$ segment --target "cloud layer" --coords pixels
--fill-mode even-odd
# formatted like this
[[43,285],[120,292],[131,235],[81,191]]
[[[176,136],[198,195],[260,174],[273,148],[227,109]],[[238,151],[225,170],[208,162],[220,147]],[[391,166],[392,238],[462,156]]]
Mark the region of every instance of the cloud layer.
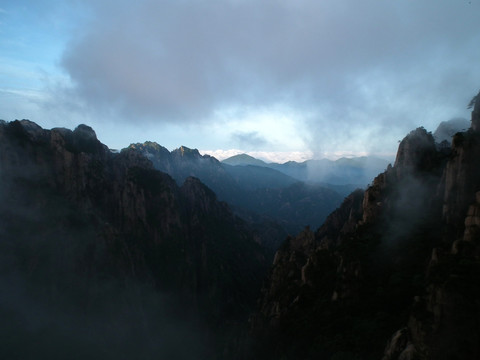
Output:
[[[90,1],[90,19],[71,37],[60,63],[71,79],[71,88],[61,88],[70,103],[81,103],[92,112],[112,115],[131,123],[156,124],[208,124],[230,121],[224,114],[237,112],[286,108],[298,122],[298,133],[291,136],[302,139],[316,153],[338,150],[347,143],[350,151],[379,151],[418,125],[432,126],[455,116],[465,116],[461,112],[472,95],[480,86],[480,35],[478,28],[479,1],[391,1],[387,2],[342,0],[338,1],[236,0],[210,1],[194,0]],[[237,142],[260,148],[271,142],[275,129],[241,129],[242,118],[231,118],[241,125],[225,136]],[[377,142],[368,141],[373,137],[380,138]]]

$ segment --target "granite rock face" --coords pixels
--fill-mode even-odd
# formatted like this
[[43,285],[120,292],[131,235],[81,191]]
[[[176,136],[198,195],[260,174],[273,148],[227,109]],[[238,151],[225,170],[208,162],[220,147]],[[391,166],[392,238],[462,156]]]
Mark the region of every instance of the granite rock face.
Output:
[[[227,205],[218,201],[214,193],[197,179],[189,177],[180,188],[171,177],[154,169],[150,160],[137,151],[127,148],[116,154],[99,142],[94,131],[86,125],[80,125],[73,131],[61,128],[46,130],[27,120],[0,124],[0,287],[10,289],[8,297],[0,302],[0,312],[3,318],[0,333],[9,336],[8,346],[2,347],[0,357],[9,358],[21,349],[19,357],[45,357],[65,355],[73,349],[86,358],[135,358],[167,357],[196,358],[235,357],[249,312],[253,308],[266,266],[263,251],[243,222],[232,214]],[[51,320],[46,321],[31,315],[31,306]],[[192,344],[189,348],[179,343],[180,338]],[[58,340],[66,344],[64,348],[58,346]]]
[[480,134],[472,129],[463,133],[458,133],[454,136],[452,144],[452,154],[445,171],[444,178],[444,192],[443,196],[444,200],[443,214],[445,222],[450,226],[455,235],[460,235],[463,231],[463,221],[469,205],[475,201],[475,193],[479,190],[480,178]]
[[251,332],[260,339],[255,348],[256,353],[267,359],[283,356],[287,359],[330,358],[360,359],[364,358],[403,359],[475,359],[479,357],[480,329],[480,307],[478,303],[480,292],[480,263],[478,246],[480,242],[480,202],[477,195],[480,189],[478,135],[473,129],[455,136],[449,151],[437,147],[431,134],[420,128],[410,133],[400,144],[395,164],[377,177],[365,191],[359,190],[350,195],[316,232],[308,230],[294,238],[289,238],[278,252],[268,280],[265,284],[257,313],[251,319]]
[[201,155],[198,150],[182,146],[170,152],[165,148],[153,142],[131,144],[128,149],[132,151],[136,151],[152,161],[154,168],[170,175],[181,186],[188,177],[196,177],[214,191],[220,200],[227,202],[236,214],[246,220],[255,231],[257,238],[263,247],[267,248],[269,259],[273,258],[275,251],[288,234],[294,234],[301,230],[306,224],[317,228],[332,210],[341,203],[342,196],[335,191],[318,184],[305,184],[270,167],[248,165],[244,166],[234,166],[222,163],[213,157],[206,155]]

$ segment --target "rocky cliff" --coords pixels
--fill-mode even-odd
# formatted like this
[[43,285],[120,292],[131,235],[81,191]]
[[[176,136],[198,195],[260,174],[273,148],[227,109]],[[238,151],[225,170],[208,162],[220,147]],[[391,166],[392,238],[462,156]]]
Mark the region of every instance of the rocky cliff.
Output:
[[479,358],[480,330],[480,307],[478,303],[480,276],[479,245],[480,239],[477,193],[480,189],[479,134],[472,129],[454,136],[451,149],[437,148],[431,134],[420,128],[411,133],[400,143],[395,164],[377,177],[366,190],[353,192],[316,232],[308,230],[288,239],[277,253],[270,275],[263,288],[258,310],[251,318],[251,332],[257,340],[254,347],[255,354],[261,358],[307,359],[311,358],[334,359],[475,359]]
[[217,201],[215,194],[197,179],[189,177],[180,188],[171,177],[154,169],[151,161],[137,151],[126,149],[119,153],[113,153],[97,140],[95,132],[88,126],[80,125],[74,131],[57,128],[47,131],[27,120],[0,123],[0,288],[1,341],[0,358],[60,357],[101,358],[148,358],[157,357],[191,359],[234,357],[244,332],[247,317],[253,306],[266,266],[263,252],[243,222],[233,215],[226,204]]
[[156,169],[169,174],[181,185],[187,177],[193,176],[198,178],[216,193],[219,199],[228,203],[237,214],[248,221],[263,246],[268,249],[269,258],[273,258],[274,252],[289,233],[295,234],[307,224],[317,228],[332,210],[341,203],[342,197],[335,191],[320,185],[304,184],[276,170],[261,166],[233,166],[222,163],[210,156],[201,154],[195,149],[190,149],[184,146],[170,152],[165,148],[153,142],[130,144],[128,150],[136,151],[148,158]]

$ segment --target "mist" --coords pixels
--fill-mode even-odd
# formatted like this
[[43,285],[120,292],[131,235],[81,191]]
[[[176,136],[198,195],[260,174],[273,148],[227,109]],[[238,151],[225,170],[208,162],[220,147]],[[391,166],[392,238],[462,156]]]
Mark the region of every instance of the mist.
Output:
[[0,302],[2,344],[0,354],[2,358],[35,358],[39,356],[53,358],[132,359],[172,358],[181,359],[211,359],[211,350],[202,321],[191,312],[182,309],[175,294],[161,292],[151,284],[127,275],[118,277],[102,268],[108,265],[108,254],[98,236],[94,225],[83,215],[53,194],[46,196],[18,185],[9,186],[2,180],[0,189],[9,191],[0,193],[0,287],[2,291]]

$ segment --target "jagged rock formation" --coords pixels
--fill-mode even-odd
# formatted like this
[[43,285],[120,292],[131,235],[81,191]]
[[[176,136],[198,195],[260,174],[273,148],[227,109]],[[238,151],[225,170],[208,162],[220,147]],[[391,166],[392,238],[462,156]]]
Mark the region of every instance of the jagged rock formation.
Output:
[[258,311],[251,319],[253,336],[257,339],[253,352],[258,358],[311,359],[419,359],[477,359],[480,355],[480,285],[480,261],[478,256],[480,240],[480,202],[476,195],[480,189],[480,135],[473,129],[454,137],[451,150],[437,149],[432,135],[421,128],[410,133],[400,144],[395,164],[377,177],[365,192],[359,190],[351,194],[315,233],[308,230],[288,239],[277,253],[269,278],[263,288]]
[[168,173],[181,185],[188,176],[194,176],[198,178],[215,192],[221,201],[225,201],[234,209],[235,213],[246,219],[250,219],[250,226],[256,229],[257,237],[268,250],[272,257],[278,246],[285,238],[288,233],[296,233],[306,225],[318,227],[332,210],[341,203],[342,197],[337,192],[319,185],[310,185],[304,184],[278,171],[262,166],[233,166],[222,163],[210,156],[201,154],[195,149],[190,149],[184,146],[170,152],[165,148],[153,142],[130,144],[129,149],[137,151],[150,159],[156,169]]
[[480,294],[479,282],[480,278],[480,231],[477,215],[479,199],[477,195],[480,188],[480,162],[479,158],[480,144],[480,134],[473,129],[476,118],[475,110],[472,114],[472,129],[464,133],[455,134],[452,144],[452,153],[445,169],[442,181],[438,188],[444,204],[442,209],[443,225],[442,241],[433,247],[427,269],[426,290],[424,294],[415,298],[407,329],[410,341],[420,359],[476,359],[480,357],[480,307],[478,301]]
[[214,193],[197,179],[189,177],[180,188],[171,177],[154,169],[150,160],[133,149],[124,149],[120,154],[113,153],[97,140],[95,133],[89,126],[80,125],[73,131],[57,128],[48,131],[27,120],[0,123],[0,307],[2,344],[0,358],[70,357],[74,354],[80,358],[231,358],[237,351],[247,317],[253,306],[266,266],[264,254],[243,222],[233,215],[226,204],[217,201]]

